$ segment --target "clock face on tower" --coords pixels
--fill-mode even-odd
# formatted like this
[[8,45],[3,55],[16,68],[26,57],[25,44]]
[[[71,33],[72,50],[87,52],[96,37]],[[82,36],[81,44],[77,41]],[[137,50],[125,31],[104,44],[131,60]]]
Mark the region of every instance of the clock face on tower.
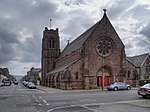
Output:
[[105,57],[109,56],[111,54],[112,48],[112,44],[111,40],[107,39],[108,38],[104,38],[102,39],[97,43],[96,48],[97,51],[100,56]]

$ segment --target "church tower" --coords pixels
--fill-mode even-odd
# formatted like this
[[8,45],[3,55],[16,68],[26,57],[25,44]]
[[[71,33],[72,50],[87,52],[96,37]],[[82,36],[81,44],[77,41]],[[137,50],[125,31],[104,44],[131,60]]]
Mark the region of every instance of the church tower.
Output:
[[47,73],[55,68],[55,62],[58,57],[59,57],[60,53],[60,44],[59,39],[58,28],[55,29],[57,30],[51,29],[49,30],[46,26],[45,29],[43,32],[42,47],[42,66],[41,64],[42,68],[41,66],[42,70],[41,72],[42,74],[42,85],[43,85],[47,84],[45,83],[46,81],[46,75]]

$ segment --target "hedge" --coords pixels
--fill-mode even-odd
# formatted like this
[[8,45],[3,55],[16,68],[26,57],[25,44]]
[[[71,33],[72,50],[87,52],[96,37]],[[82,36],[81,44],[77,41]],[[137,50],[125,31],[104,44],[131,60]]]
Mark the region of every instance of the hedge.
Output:
[[139,86],[142,86],[148,83],[150,83],[150,79],[143,79],[145,80],[140,80],[139,82]]

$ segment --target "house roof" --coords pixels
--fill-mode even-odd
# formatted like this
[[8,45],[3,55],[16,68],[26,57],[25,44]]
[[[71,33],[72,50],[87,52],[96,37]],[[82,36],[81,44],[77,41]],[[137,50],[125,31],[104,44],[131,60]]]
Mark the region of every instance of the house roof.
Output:
[[40,68],[34,68],[30,71],[34,72],[38,72],[42,69]]
[[147,54],[144,54],[136,56],[131,57],[127,57],[127,60],[131,62],[131,63],[137,67],[141,67],[146,59],[148,57],[149,53],[145,53]]
[[86,40],[93,32],[97,27],[99,25],[102,23],[103,23],[103,21],[110,23],[108,18],[107,17],[106,13],[104,13],[103,18],[95,24],[82,34],[69,44],[65,47],[61,54],[61,57],[65,56],[66,54],[70,54],[71,52],[76,50],[82,47],[82,46]]

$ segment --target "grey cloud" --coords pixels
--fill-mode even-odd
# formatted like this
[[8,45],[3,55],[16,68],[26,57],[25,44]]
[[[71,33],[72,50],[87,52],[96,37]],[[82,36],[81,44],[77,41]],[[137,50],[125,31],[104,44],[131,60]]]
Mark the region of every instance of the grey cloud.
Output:
[[[9,21],[11,21],[11,26],[8,26],[9,28],[12,27],[16,30],[20,29],[18,28],[26,27],[31,28],[33,30],[40,27],[40,26],[45,25],[48,23],[50,18],[53,18],[58,19],[63,14],[58,11],[57,10],[58,7],[57,4],[50,2],[49,2],[45,0],[36,0],[35,3],[36,4],[33,4],[33,0],[20,0],[22,1],[14,0],[6,0],[0,4],[0,14],[2,15],[9,16],[9,19],[6,19],[2,22],[5,22],[5,24],[8,24]],[[2,19],[1,17],[0,19]],[[48,22],[46,22],[47,20]]]
[[140,34],[142,34],[146,36],[150,43],[150,22],[144,27],[143,28],[140,32]]
[[41,53],[41,38],[37,35],[35,35],[32,37],[27,38],[25,42],[23,43],[25,44],[20,44],[19,46],[22,51],[21,54],[20,52],[21,57],[20,61],[23,62],[40,62],[41,60],[40,61]]
[[118,17],[120,15],[126,11],[128,10],[126,9],[129,9],[135,2],[135,0],[116,0],[111,2],[114,2],[109,6],[110,5],[104,7],[108,7],[108,14],[110,18],[110,19],[114,19]]
[[9,30],[10,29],[6,30],[0,27],[0,44],[1,42],[10,43],[19,43],[18,38],[17,40],[17,35],[9,31]]
[[15,54],[13,53],[13,49],[14,50],[10,44],[4,43],[6,44],[1,43],[0,48],[0,63],[3,64],[4,64],[12,60],[13,59]]
[[[64,32],[69,35],[72,35],[71,39],[72,38],[73,38],[72,40],[78,36],[90,27],[94,24],[92,19],[91,18],[87,18],[88,16],[86,13],[79,9],[71,11],[67,14],[70,16],[70,17],[65,26],[63,30],[63,32]],[[71,29],[73,28],[74,30]]]
[[128,50],[133,48],[133,45],[132,44],[128,42],[127,44],[126,42],[125,49],[129,49]]
[[13,46],[15,45],[13,44],[18,44],[19,42],[17,38],[17,37],[18,36],[13,33],[0,27],[0,63],[3,64],[4,64],[12,60],[13,60],[15,53],[14,52],[15,50]]
[[[149,41],[142,39],[141,40],[137,42],[137,46],[140,47],[146,47],[150,46],[150,41]],[[141,38],[142,38],[142,37],[141,36]]]
[[146,18],[146,20],[149,19],[150,11],[149,10],[150,6],[148,5],[144,5],[138,4],[140,5],[137,5],[131,9],[129,11],[130,14],[132,14],[132,17],[135,18],[135,19],[140,21],[141,22],[145,20]]
[[66,0],[65,3],[65,5],[69,6],[72,5],[77,5],[84,4],[85,5],[86,4],[85,0]]
[[44,18],[48,16],[48,17],[52,16],[53,18],[53,16],[57,17],[56,13],[57,9],[57,8],[56,4],[52,3],[50,3],[47,1],[37,1],[35,5],[30,5],[29,7],[27,3],[26,8],[24,11],[25,13],[22,14],[22,16],[28,19],[28,18],[36,21],[41,20],[39,19]]

